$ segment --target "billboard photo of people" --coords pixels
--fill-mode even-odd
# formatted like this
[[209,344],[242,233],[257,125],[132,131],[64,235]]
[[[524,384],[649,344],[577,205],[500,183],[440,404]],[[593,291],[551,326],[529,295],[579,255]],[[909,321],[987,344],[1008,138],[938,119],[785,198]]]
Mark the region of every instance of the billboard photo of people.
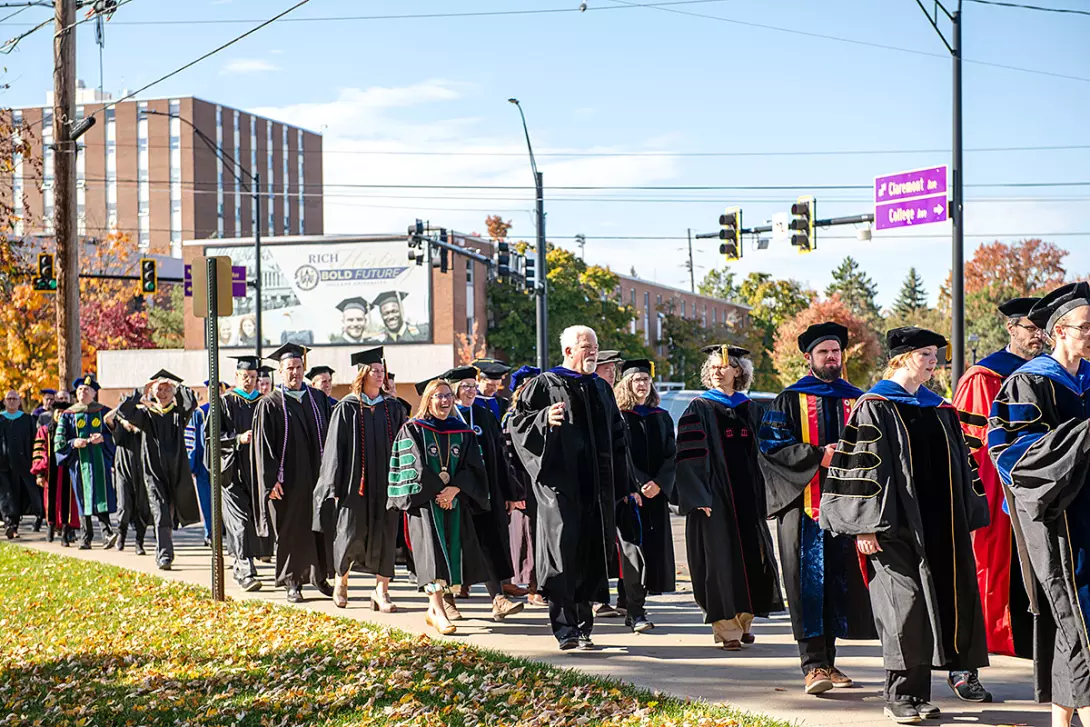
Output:
[[[405,261],[403,242],[350,242],[327,244],[266,245],[262,250],[263,304],[262,337],[266,346],[290,342],[314,346],[431,342],[429,268]],[[221,322],[221,345],[228,347],[252,347],[256,341],[256,316],[252,288],[247,298],[235,300],[235,315]],[[245,265],[252,276],[254,251],[252,247],[207,247],[205,255],[229,255],[234,265]]]

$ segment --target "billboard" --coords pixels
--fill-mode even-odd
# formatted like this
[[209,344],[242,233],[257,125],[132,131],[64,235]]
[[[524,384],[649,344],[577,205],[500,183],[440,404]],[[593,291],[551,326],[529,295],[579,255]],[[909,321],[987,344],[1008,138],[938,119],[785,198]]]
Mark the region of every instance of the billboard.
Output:
[[[262,247],[263,309],[263,343],[273,347],[290,341],[311,346],[431,342],[430,268],[406,262],[404,242],[350,242],[317,244],[267,245]],[[235,300],[235,315],[220,320],[220,345],[226,347],[252,347],[256,341],[254,290],[249,287],[247,298]],[[228,255],[234,265],[244,265],[253,278],[254,247],[205,247],[205,255]]]

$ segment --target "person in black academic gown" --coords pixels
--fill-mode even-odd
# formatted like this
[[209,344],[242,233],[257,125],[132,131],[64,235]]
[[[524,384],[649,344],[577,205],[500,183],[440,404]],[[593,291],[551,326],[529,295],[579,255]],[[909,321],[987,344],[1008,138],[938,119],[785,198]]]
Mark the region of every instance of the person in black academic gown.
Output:
[[686,540],[694,597],[712,628],[714,642],[732,652],[756,641],[751,629],[753,618],[782,610],[778,571],[766,517],[764,487],[757,459],[756,428],[750,400],[743,392],[752,381],[752,366],[745,348],[715,344],[702,349],[708,357],[702,367],[701,380],[708,390],[692,401],[678,423],[676,489],[680,513],[686,517]]
[[502,421],[510,406],[510,400],[501,395],[505,376],[511,372],[511,367],[505,363],[496,359],[485,358],[475,360],[471,364],[477,371],[478,391],[476,399],[477,404],[490,410],[498,421]]
[[336,371],[330,367],[323,365],[315,365],[305,375],[310,382],[311,387],[322,391],[329,399],[332,406],[336,406],[337,400],[332,396],[333,384],[332,376]]
[[[515,490],[516,483],[511,475],[500,423],[491,410],[475,403],[478,389],[477,378],[478,370],[473,366],[462,366],[448,371],[441,376],[454,390],[458,414],[474,433],[481,448],[489,487],[489,509],[474,515],[474,522],[489,576],[485,583],[492,602],[493,619],[499,621],[523,610],[524,604],[510,601],[504,594],[501,582],[514,576],[510,555],[509,511],[525,508],[525,496]],[[468,585],[462,585],[468,592]]]
[[[354,568],[376,575],[376,585],[369,601],[373,610],[391,613],[399,609],[390,601],[389,584],[394,574],[398,512],[388,509],[387,487],[393,443],[406,418],[402,405],[383,391],[386,375],[382,346],[353,354],[350,362],[360,367],[348,394],[334,408],[327,437],[319,479],[314,496],[314,512],[320,512],[330,501],[336,509],[333,537],[333,564],[337,577],[333,599],[336,607],[347,607],[349,573]],[[316,522],[315,528],[324,527],[324,523]]]
[[222,492],[222,516],[228,553],[234,557],[233,575],[236,582],[244,591],[251,592],[261,589],[254,558],[271,554],[271,549],[262,543],[257,533],[255,514],[259,509],[256,505],[256,499],[262,495],[254,485],[252,461],[253,418],[260,395],[256,388],[260,361],[255,355],[233,356],[236,363],[235,386],[221,397],[221,481],[225,483]]
[[183,384],[181,378],[164,369],[151,376],[151,396],[144,395],[137,388],[118,406],[118,414],[143,432],[141,459],[148,498],[156,534],[156,562],[161,570],[170,570],[174,555],[172,529],[201,521],[197,496],[190,471],[184,439],[184,431],[198,405],[196,394]]
[[477,436],[454,412],[454,395],[450,385],[442,379],[434,379],[424,385],[416,415],[403,426],[395,441],[387,491],[390,508],[407,512],[409,536],[419,587],[428,594],[430,603],[425,621],[445,636],[457,632],[449,617],[453,602],[450,591],[459,585],[479,583],[489,579],[489,574],[477,535],[474,515],[490,507],[487,476]]
[[257,390],[259,395],[263,396],[271,392],[273,388],[272,374],[276,369],[267,365],[261,365],[258,369]]
[[634,482],[628,469],[624,422],[609,385],[595,375],[599,347],[594,330],[584,326],[571,326],[562,333],[563,364],[537,376],[527,384],[516,402],[510,422],[511,441],[530,479],[538,507],[534,558],[541,591],[549,601],[550,621],[561,650],[595,648],[591,639],[593,620],[591,601],[608,594],[609,555],[616,542],[614,511],[617,493],[630,489]]
[[[626,610],[626,624],[638,633],[654,627],[645,614],[644,597],[648,594],[671,593],[675,588],[675,560],[668,502],[674,492],[676,461],[676,447],[673,421],[668,412],[658,406],[660,399],[653,382],[654,364],[646,359],[625,361],[620,367],[620,379],[614,387],[617,402],[626,421],[633,474],[643,502],[635,509],[632,502],[623,503],[618,512],[618,529],[622,571],[617,606]],[[621,525],[622,513],[636,516],[635,540],[625,537],[627,530]]]
[[510,419],[523,385],[542,372],[536,367],[524,365],[511,374],[512,401],[501,421],[506,451],[515,490],[523,493],[525,498],[525,508],[511,510],[509,530],[511,546],[511,557],[514,575],[511,584],[526,583],[527,589],[509,590],[505,585],[505,592],[515,596],[525,590],[528,604],[536,606],[547,606],[543,596],[539,593],[534,563],[534,540],[536,528],[536,502],[534,498],[532,484],[524,467],[516,452],[511,439]]
[[1090,724],[1090,641],[1086,624],[1090,623],[1087,570],[1090,559],[1090,491],[1088,487],[1090,450],[1090,285],[1080,282],[1058,288],[1033,306],[1029,319],[1050,336],[1054,346],[1052,354],[1037,357],[1019,368],[1004,382],[992,406],[988,434],[989,453],[1008,492],[1007,503],[1018,544],[1031,604],[1043,599],[1048,606],[1035,609],[1034,630],[1035,688],[1038,702],[1052,702],[1052,725],[1069,725],[1076,708],[1083,725]]
[[17,538],[19,524],[23,514],[36,517],[35,530],[39,530],[44,516],[42,495],[31,473],[34,441],[37,430],[37,418],[21,410],[21,398],[18,392],[9,389],[4,398],[4,408],[0,413],[0,511],[6,526],[7,539]]
[[760,461],[765,480],[768,515],[778,518],[779,551],[794,637],[798,643],[807,694],[819,694],[835,687],[851,687],[854,683],[835,666],[836,638],[871,639],[876,637],[869,596],[853,539],[824,531],[819,526],[820,498],[832,456],[852,408],[863,392],[842,378],[843,353],[848,345],[848,328],[832,321],[812,325],[798,337],[798,346],[809,367],[809,373],[777,396],[764,414],[759,434]]
[[[317,533],[313,527],[314,516],[322,516],[313,512],[313,496],[318,479],[332,408],[325,394],[306,385],[303,379],[305,348],[289,342],[270,354],[269,358],[280,362],[281,385],[259,400],[254,416],[252,450],[259,494],[256,521],[259,534],[267,534],[265,522],[271,521],[276,535],[276,585],[285,587],[287,600],[294,603],[302,601],[301,587],[308,582],[327,597],[333,597],[333,587],[326,581],[331,573],[332,525]],[[331,518],[333,509],[327,508]]]
[[855,538],[858,551],[865,557],[871,600],[887,673],[885,688],[885,715],[897,723],[911,723],[941,714],[931,703],[931,669],[968,670],[988,665],[987,647],[970,532],[988,524],[987,500],[971,462],[954,407],[924,387],[938,365],[937,351],[947,344],[942,335],[910,326],[887,332],[890,359],[885,378],[858,400],[834,453],[820,501],[820,524],[826,531]]
[[116,489],[118,513],[118,550],[124,550],[130,528],[133,532],[135,541],[134,551],[138,555],[145,555],[145,536],[148,525],[153,522],[142,464],[143,432],[119,415],[118,409],[113,409],[105,415],[104,420],[111,431],[115,446],[113,466],[113,484]]

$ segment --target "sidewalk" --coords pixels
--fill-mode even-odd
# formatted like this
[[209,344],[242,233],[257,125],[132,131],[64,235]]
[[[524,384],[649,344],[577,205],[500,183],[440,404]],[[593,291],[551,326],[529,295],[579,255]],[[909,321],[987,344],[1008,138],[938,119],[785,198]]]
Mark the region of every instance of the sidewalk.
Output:
[[[649,611],[657,629],[644,635],[631,634],[620,619],[597,619],[593,633],[597,651],[560,653],[549,630],[546,609],[530,608],[500,624],[491,621],[490,603],[482,585],[475,588],[471,599],[458,603],[467,620],[458,622],[458,634],[451,639],[594,674],[610,676],[652,689],[715,702],[726,702],[746,710],[812,725],[891,726],[882,715],[882,700],[878,693],[884,679],[878,642],[842,642],[837,665],[858,683],[857,689],[831,691],[820,697],[804,695],[797,651],[786,613],[755,621],[756,644],[733,654],[713,647],[711,634],[693,600],[687,580],[679,580],[679,593],[649,598]],[[945,684],[945,674],[935,674],[932,701],[943,710],[943,717],[923,724],[1049,725],[1049,709],[1033,702],[1032,662],[993,655],[991,667],[982,671],[981,680],[999,702],[979,706],[958,701]],[[44,533],[25,532],[15,544],[159,575],[168,579],[210,587],[210,551],[202,546],[202,528],[195,526],[176,532],[177,557],[171,572],[158,571],[152,555],[136,557],[130,549],[103,551],[97,538],[95,550],[83,551],[45,542]],[[368,596],[373,584],[371,577],[352,576],[348,609],[339,609],[312,588],[304,588],[305,603],[298,606],[332,615],[380,623],[436,638],[435,631],[424,625],[425,600],[401,568],[390,590],[402,612],[387,615],[371,611]],[[228,598],[256,598],[286,605],[283,590],[271,586],[271,566],[258,564],[264,589],[252,594],[243,593],[231,579],[228,558],[227,589]],[[685,553],[683,541],[677,553],[680,572],[684,573]],[[675,521],[675,534],[684,532],[679,522]]]

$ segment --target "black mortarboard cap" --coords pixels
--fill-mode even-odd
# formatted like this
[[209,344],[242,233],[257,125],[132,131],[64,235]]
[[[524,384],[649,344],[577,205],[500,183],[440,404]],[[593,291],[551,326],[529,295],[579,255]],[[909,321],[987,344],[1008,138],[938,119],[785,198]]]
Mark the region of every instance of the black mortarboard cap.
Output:
[[622,366],[621,371],[622,378],[629,373],[645,373],[652,377],[655,377],[655,367],[653,362],[648,359],[634,359],[625,361]]
[[1007,301],[998,306],[998,311],[1008,318],[1024,317],[1028,315],[1034,304],[1042,299],[1039,297],[1019,297]]
[[73,380],[72,387],[71,386],[73,392],[80,386],[88,386],[96,391],[100,391],[100,386],[95,378],[94,374],[87,374]]
[[1058,320],[1067,313],[1079,307],[1090,305],[1090,285],[1085,282],[1077,282],[1062,286],[1049,293],[1034,304],[1028,314],[1031,321],[1040,328],[1050,332]]
[[450,369],[438,377],[450,382],[456,382],[469,379],[475,379],[478,373],[478,369],[473,366],[461,366]]
[[616,350],[599,350],[599,354],[597,360],[597,365],[601,365],[622,363],[624,359],[620,356],[620,352]]
[[379,307],[389,300],[396,300],[400,303],[404,298],[408,296],[408,292],[398,291],[386,291],[377,295],[373,302],[374,307]]
[[40,390],[40,394],[45,395],[54,395],[58,392],[54,389],[50,388],[44,388]]
[[847,347],[849,330],[844,326],[835,322],[824,322],[810,326],[797,338],[799,350],[804,353],[809,353],[820,343],[830,340],[838,340],[842,349]]
[[370,304],[363,298],[358,296],[345,299],[336,305],[337,309],[342,312],[350,308],[358,308],[366,313],[370,309]]
[[505,363],[499,360],[486,358],[473,361],[472,365],[477,368],[481,375],[488,379],[499,380],[511,371],[511,367]]
[[323,365],[318,365],[311,368],[304,376],[308,379],[312,379],[316,376],[325,373],[331,375],[336,372],[331,367]]
[[935,346],[941,349],[947,346],[947,341],[945,337],[930,330],[917,327],[910,326],[893,329],[887,332],[887,346],[890,357],[896,356],[930,346]]
[[750,351],[744,348],[727,344],[715,344],[706,346],[700,350],[707,355],[720,354],[724,359],[730,356],[739,357],[744,357],[749,355]]
[[351,356],[351,364],[357,366],[370,365],[384,362],[384,350],[382,346],[354,353]]
[[154,381],[165,379],[177,384],[182,383],[183,379],[180,377],[164,369],[161,369],[151,376],[149,380]]
[[[226,382],[220,381],[220,388],[229,388],[230,384]],[[206,379],[203,383],[204,387],[209,387],[210,383],[210,379]]]
[[271,378],[271,374],[275,369],[267,365],[261,365],[258,369],[258,378]]
[[280,361],[292,358],[303,358],[307,350],[305,347],[298,344],[289,342],[284,344],[269,354],[266,358],[273,360]]
[[430,383],[437,379],[441,376],[434,376],[430,378],[419,382],[415,384],[415,388],[418,395],[423,396],[425,390]]
[[251,355],[245,355],[243,356],[235,356],[229,357],[236,361],[236,370],[241,370],[245,371],[254,370],[259,370],[260,365],[260,360],[257,356]]
[[72,406],[71,402],[56,400],[51,404],[51,411],[63,411],[67,409]]

